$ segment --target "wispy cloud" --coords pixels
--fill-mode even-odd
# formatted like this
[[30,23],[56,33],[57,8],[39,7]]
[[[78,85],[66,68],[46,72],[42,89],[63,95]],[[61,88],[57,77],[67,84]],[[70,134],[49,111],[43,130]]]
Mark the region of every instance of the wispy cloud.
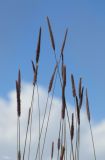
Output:
[[[0,98],[0,159],[3,160],[12,160],[16,159],[16,126],[17,122],[16,101],[16,96],[15,89],[8,94],[9,100],[7,100]],[[52,110],[49,124],[47,137],[46,142],[44,155],[44,159],[49,159],[49,158],[51,151],[51,144],[53,140],[55,143],[55,149],[57,146],[57,141],[56,141],[58,136],[59,124],[61,112],[61,101],[55,97],[53,101]],[[89,128],[88,124],[87,119],[84,112],[82,112],[81,115],[81,138],[80,155],[80,159],[91,160],[93,159],[93,154],[92,143],[91,141]],[[32,86],[29,84],[25,84],[25,82],[22,88],[22,95],[21,99],[22,105],[21,129],[21,148],[23,151],[23,146],[24,142],[26,127],[27,122],[28,110],[30,106],[31,97],[32,91]],[[105,135],[105,119],[102,120],[104,121],[97,123],[92,122],[93,133],[95,142],[96,151],[97,159],[99,159],[104,160],[105,156],[105,141],[104,143]],[[35,157],[36,150],[35,152],[37,142],[38,140],[38,114],[37,99],[37,95],[35,91],[34,106],[34,113],[33,117],[35,118],[33,120],[32,137],[31,154],[32,158]],[[41,118],[41,124],[42,122],[45,105],[47,98],[47,90],[40,86],[39,89],[40,98]],[[73,108],[69,103],[68,105],[68,110],[70,115],[70,117],[73,110]],[[70,143],[69,136],[69,131],[67,134],[68,147]],[[49,109],[50,102],[51,100],[51,96],[49,100],[48,111]],[[42,135],[41,144],[43,143],[43,137]],[[44,125],[44,129],[43,134],[45,130],[45,126]],[[54,156],[55,154],[56,156],[56,150],[55,152]]]

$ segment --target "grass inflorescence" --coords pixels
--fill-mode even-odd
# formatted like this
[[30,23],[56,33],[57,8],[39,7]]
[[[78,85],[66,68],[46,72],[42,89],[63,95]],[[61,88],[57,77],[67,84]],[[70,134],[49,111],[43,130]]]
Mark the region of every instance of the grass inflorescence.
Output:
[[[24,143],[23,152],[22,154],[21,145],[21,132],[20,127],[21,121],[20,123],[21,111],[21,73],[19,68],[18,75],[18,79],[16,80],[16,84],[17,106],[17,160],[24,160],[26,159],[31,160],[31,154],[32,134],[33,116],[33,112],[34,96],[35,90],[37,91],[38,111],[38,122],[39,120],[38,129],[38,133],[39,135],[37,144],[35,144],[36,146],[35,156],[34,156],[33,160],[38,160],[36,159],[42,160],[45,148],[46,142],[46,138],[47,136],[50,119],[50,118],[53,108],[52,108],[56,85],[57,77],[59,80],[59,84],[61,88],[61,100],[62,104],[61,109],[59,112],[61,113],[59,119],[59,128],[58,137],[57,141],[54,140],[50,143],[52,143],[51,148],[51,160],[55,159],[60,160],[69,160],[67,159],[74,160],[79,160],[80,158],[80,147],[81,143],[80,139],[81,131],[81,111],[83,103],[84,97],[84,93],[85,87],[83,86],[82,77],[79,78],[78,90],[76,87],[76,84],[74,79],[74,75],[72,73],[69,75],[70,79],[69,81],[71,81],[69,84],[71,83],[72,89],[72,94],[74,101],[74,107],[75,105],[74,113],[70,114],[69,115],[66,99],[66,88],[68,87],[67,80],[68,75],[67,74],[67,65],[65,64],[64,57],[64,50],[66,42],[67,42],[68,28],[67,28],[65,33],[63,42],[60,51],[59,57],[58,59],[56,53],[55,42],[53,32],[50,20],[47,16],[48,32],[49,32],[51,45],[54,52],[55,65],[48,86],[48,93],[44,110],[43,115],[42,122],[41,124],[40,109],[40,97],[38,87],[38,71],[40,58],[41,42],[42,33],[42,29],[40,26],[38,37],[36,49],[36,52],[35,63],[33,59],[31,62],[32,63],[33,75],[33,81],[32,85],[33,87],[30,105],[27,120],[27,125]],[[95,147],[91,123],[89,104],[88,93],[86,88],[86,110],[87,118],[89,123],[93,149],[94,153],[94,159],[96,160],[96,156]],[[69,146],[68,148],[67,131],[70,131],[69,132]],[[57,146],[57,154],[55,155],[56,151],[55,153],[56,147],[54,146]],[[51,100],[48,108],[48,105],[49,99]],[[43,143],[41,140],[43,136]],[[26,152],[26,148],[27,146],[28,150]],[[45,118],[46,120],[46,125],[45,122]],[[29,137],[29,142],[28,139],[28,135]],[[28,154],[25,153],[28,152]],[[68,126],[68,130],[67,129]]]

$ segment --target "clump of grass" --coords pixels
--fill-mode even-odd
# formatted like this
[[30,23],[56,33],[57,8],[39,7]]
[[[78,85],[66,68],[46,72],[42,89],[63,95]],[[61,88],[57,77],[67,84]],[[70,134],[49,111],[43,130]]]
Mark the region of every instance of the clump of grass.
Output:
[[[39,129],[39,133],[38,142],[36,145],[36,152],[34,160],[38,160],[36,159],[42,160],[44,156],[43,156],[46,143],[46,140],[48,128],[50,120],[51,112],[52,114],[53,98],[55,93],[56,83],[57,78],[59,78],[60,85],[61,89],[61,98],[62,104],[60,112],[61,112],[61,116],[59,118],[59,128],[58,139],[56,143],[52,142],[51,153],[51,160],[55,159],[54,158],[54,147],[57,143],[57,160],[69,160],[67,159],[74,160],[79,160],[80,146],[80,134],[81,126],[80,128],[81,122],[81,111],[83,103],[84,93],[84,87],[82,83],[82,79],[80,76],[79,80],[78,91],[76,94],[76,86],[73,74],[71,74],[72,95],[74,99],[75,108],[75,112],[71,115],[69,114],[67,105],[66,100],[66,96],[67,76],[68,76],[66,72],[67,68],[64,61],[64,50],[67,38],[68,33],[68,29],[66,29],[63,42],[60,51],[59,58],[58,60],[56,55],[55,48],[55,44],[54,37],[50,21],[48,17],[47,18],[48,30],[49,30],[51,45],[54,52],[55,65],[48,87],[48,93],[44,111],[42,124],[41,125],[40,118],[40,97],[38,89],[38,73],[41,44],[42,30],[40,26],[37,43],[36,52],[35,63],[33,60],[31,61],[32,65],[33,73],[33,88],[32,93],[31,102],[27,119],[27,126],[26,130],[24,147],[22,157],[21,154],[21,149],[20,144],[21,140],[20,137],[20,127],[21,105],[21,75],[20,70],[19,68],[18,74],[18,78],[16,81],[17,106],[17,160],[25,159],[26,152],[26,148],[28,145],[28,160],[30,160],[31,150],[31,146],[32,136],[31,138],[32,130],[33,115],[34,93],[36,88],[38,100],[38,105]],[[95,148],[92,130],[90,119],[90,114],[88,97],[87,88],[86,90],[86,108],[87,116],[90,128],[94,154],[94,159],[96,160],[96,157]],[[67,124],[65,123],[68,123],[69,131],[70,138],[69,139],[70,143],[68,151],[67,149],[67,128]],[[51,93],[51,100],[49,108],[48,107],[48,103],[49,99]],[[41,144],[41,140],[43,134],[43,144],[42,142]],[[48,115],[46,118],[47,109],[49,109],[48,111]],[[43,133],[44,127],[45,124],[45,132]],[[27,138],[29,135],[29,143],[27,139]],[[61,71],[60,73],[59,67],[61,67]],[[45,119],[47,120],[46,125],[45,123]],[[69,158],[68,159],[69,152],[70,154]]]

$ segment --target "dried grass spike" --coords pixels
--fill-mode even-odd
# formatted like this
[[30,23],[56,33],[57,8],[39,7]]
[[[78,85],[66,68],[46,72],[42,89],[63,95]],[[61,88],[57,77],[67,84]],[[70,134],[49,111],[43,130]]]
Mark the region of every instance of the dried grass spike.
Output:
[[88,97],[87,88],[86,90],[86,110],[89,123],[90,121],[90,115],[89,104]]
[[64,155],[65,151],[65,147],[63,146],[62,145],[61,152],[60,160],[63,160]]
[[19,118],[21,114],[21,110],[20,99],[20,91],[18,81],[16,81],[16,87],[17,99],[17,114]]
[[51,155],[51,160],[53,158],[54,150],[54,142],[52,142],[52,146]]
[[50,21],[48,17],[47,16],[47,21],[49,30],[51,42],[53,50],[55,51],[55,45],[53,33],[51,27]]
[[41,27],[40,27],[38,39],[36,52],[36,63],[38,63],[39,59],[40,51],[41,39]]
[[66,41],[68,30],[67,28],[66,31],[64,39],[61,50],[61,55],[63,55],[63,53]]
[[74,133],[74,114],[72,112],[72,120],[70,133],[71,135],[71,141],[73,141]]
[[19,92],[21,92],[21,73],[19,68],[18,75],[18,82]]
[[79,108],[81,109],[83,101],[83,99],[84,87],[82,87],[82,90],[80,99]]
[[62,69],[63,71],[62,72],[62,76],[64,88],[66,85],[66,66],[64,64]]
[[65,90],[63,86],[62,91],[62,119],[66,118],[65,117],[65,113],[66,103],[65,94]]
[[79,83],[79,98],[81,98],[82,90],[82,78],[80,78]]
[[60,149],[60,138],[58,138],[58,146],[57,144],[58,148],[58,152]]
[[71,74],[71,78],[72,88],[73,97],[76,97],[76,90],[75,85],[74,78],[73,74]]
[[35,73],[35,66],[33,60],[31,61],[32,63],[33,72]]
[[54,70],[50,81],[48,89],[48,92],[49,94],[52,88],[53,83],[56,71],[58,63],[57,63],[54,68]]
[[80,109],[78,103],[78,99],[76,95],[76,103],[77,115],[78,125],[80,125]]

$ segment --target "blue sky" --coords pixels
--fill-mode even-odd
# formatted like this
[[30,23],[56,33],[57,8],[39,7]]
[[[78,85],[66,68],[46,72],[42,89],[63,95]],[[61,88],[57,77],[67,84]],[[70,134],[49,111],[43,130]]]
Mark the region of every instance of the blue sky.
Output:
[[[46,16],[49,16],[52,26],[56,44],[56,52],[58,57],[64,35],[66,27],[68,27],[69,31],[65,48],[65,63],[67,66],[68,79],[67,80],[68,85],[66,95],[67,93],[67,101],[72,102],[71,88],[70,79],[70,74],[73,73],[76,81],[76,85],[78,84],[78,80],[80,76],[82,76],[84,85],[88,88],[89,94],[90,104],[92,107],[92,114],[95,120],[98,121],[102,120],[105,116],[104,98],[105,96],[105,74],[104,70],[105,66],[105,1],[99,0],[82,0],[78,1],[62,0],[42,0],[32,0],[28,1],[24,0],[10,0],[8,1],[4,0],[0,0],[0,76],[0,96],[6,98],[9,91],[15,88],[15,81],[17,77],[17,72],[20,65],[22,75],[22,79],[27,82],[31,82],[33,77],[32,76],[32,70],[30,61],[35,58],[35,53],[38,31],[41,24],[42,28],[42,42],[39,73],[39,79],[38,77],[39,84],[47,88],[55,62],[54,60],[53,51],[50,43],[48,29],[46,21]],[[56,92],[56,95],[59,96],[59,88]]]

